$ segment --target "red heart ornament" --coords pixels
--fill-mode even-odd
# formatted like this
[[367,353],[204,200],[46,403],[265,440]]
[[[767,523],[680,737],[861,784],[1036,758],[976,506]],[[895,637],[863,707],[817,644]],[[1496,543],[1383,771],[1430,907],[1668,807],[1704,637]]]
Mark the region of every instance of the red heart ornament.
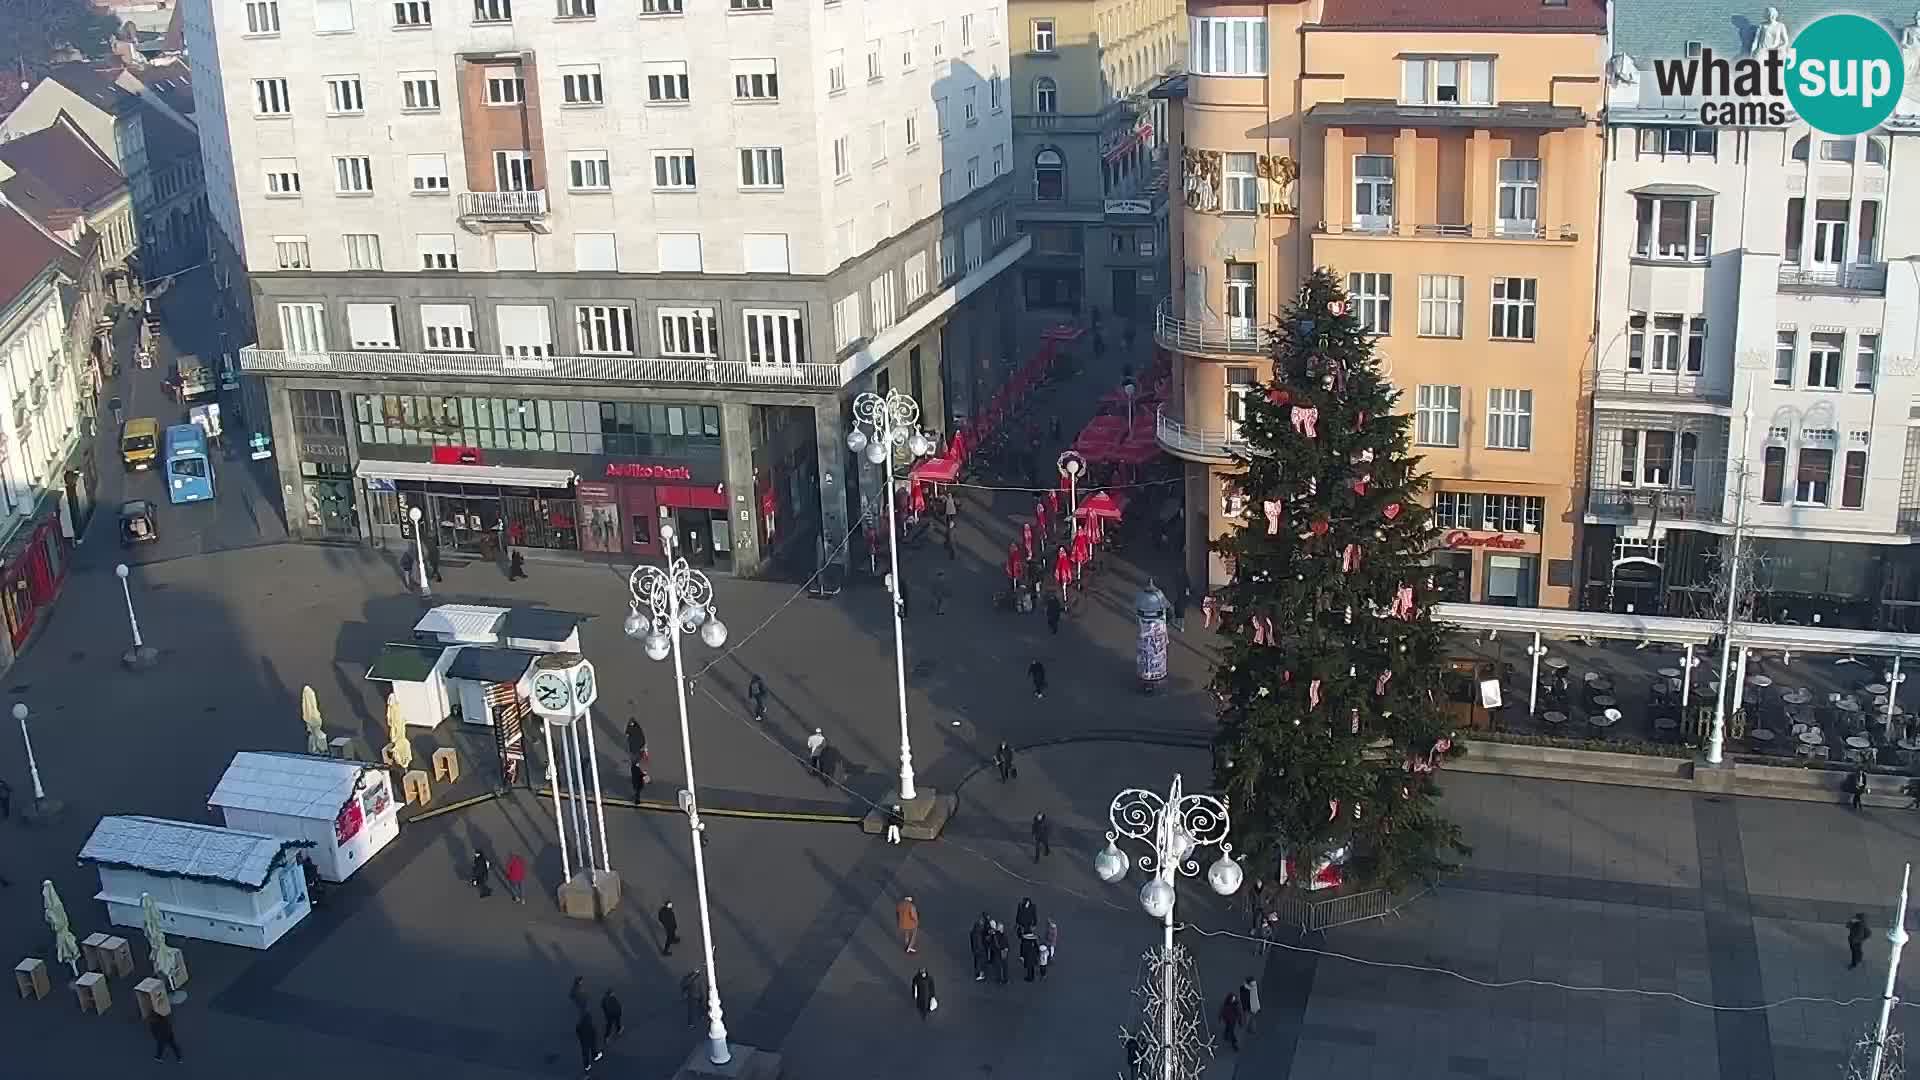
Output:
[[1277,406],[1284,406],[1290,404],[1292,399],[1289,391],[1282,388],[1276,388],[1268,391],[1267,398],[1270,403]]
[[1402,509],[1401,504],[1396,502],[1387,504],[1383,512],[1387,520],[1392,521],[1398,517]]
[[1330,527],[1329,522],[1324,518],[1314,520],[1311,526],[1312,533],[1316,536],[1323,536],[1328,532]]

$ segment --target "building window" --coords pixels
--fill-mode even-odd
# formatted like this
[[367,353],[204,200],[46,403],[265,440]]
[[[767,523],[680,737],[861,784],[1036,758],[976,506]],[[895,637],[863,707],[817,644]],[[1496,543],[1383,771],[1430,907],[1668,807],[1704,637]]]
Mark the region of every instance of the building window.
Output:
[[1687,319],[1687,332],[1685,358],[1685,372],[1694,376],[1702,373],[1704,366],[1704,355],[1707,339],[1707,326],[1706,319],[1700,315]]
[[1537,278],[1495,277],[1492,288],[1490,337],[1497,340],[1515,340],[1530,341],[1534,339],[1535,327]]
[[278,269],[308,269],[312,266],[307,238],[303,236],[275,236],[274,240]]
[[792,310],[765,310],[747,309],[743,313],[747,362],[752,365],[769,366],[789,366],[806,362],[805,342],[801,314]]
[[834,138],[832,142],[833,170],[836,181],[849,179],[851,174],[849,136],[842,135]]
[[696,273],[703,272],[703,253],[700,233],[695,232],[661,232],[656,234],[656,244],[658,268],[661,272],[683,272]]
[[1437,447],[1458,447],[1460,443],[1462,412],[1462,387],[1455,385],[1423,384],[1416,388],[1416,445]]
[[520,69],[515,67],[492,67],[485,70],[485,99],[488,106],[512,106],[522,104],[525,99],[525,82]]
[[372,192],[373,186],[370,158],[365,156],[345,156],[333,158],[336,172],[336,192],[342,194],[367,194]]
[[1058,88],[1055,80],[1047,75],[1036,78],[1033,89],[1035,113],[1046,115],[1056,114],[1058,110]]
[[649,103],[683,103],[689,100],[688,65],[683,61],[646,62],[645,67]]
[[[474,12],[474,23],[487,23],[510,22],[512,18],[511,0],[473,0]],[[564,0],[562,1],[562,10],[564,13]]]
[[990,76],[987,84],[989,92],[989,105],[991,112],[998,113],[1003,110],[1003,89],[1004,83],[1002,77],[996,73]]
[[1463,336],[1463,314],[1464,278],[1456,275],[1422,274],[1419,280],[1420,296],[1419,335],[1429,337],[1459,338]]
[[930,58],[936,64],[944,58],[945,30],[945,21],[937,21],[932,24],[929,32]]
[[596,15],[596,0],[558,0],[558,10],[557,17],[563,19],[590,19]]
[[1033,19],[1030,23],[1031,31],[1032,51],[1042,53],[1053,53],[1056,49],[1056,33],[1055,20],[1048,18],[1044,19]]
[[1669,260],[1706,260],[1710,255],[1713,212],[1712,198],[1662,197],[1636,196],[1636,255],[1645,258]]
[[1786,450],[1784,446],[1770,445],[1764,448],[1761,502],[1776,505],[1783,503],[1783,493]]
[[329,112],[334,115],[357,114],[364,112],[364,103],[362,81],[358,75],[335,75],[326,78],[329,96]]
[[1247,417],[1247,398],[1258,390],[1257,372],[1253,368],[1241,366],[1227,367],[1224,373],[1224,414],[1226,422],[1226,433],[1228,442],[1241,442],[1246,438],[1244,428]]
[[1255,337],[1258,321],[1257,266],[1252,263],[1237,262],[1227,264],[1225,278],[1225,302],[1229,331],[1235,338],[1248,339]]
[[426,349],[433,351],[472,351],[476,346],[473,328],[471,308],[463,304],[421,304],[420,315]]
[[254,79],[256,116],[269,117],[290,115],[292,110],[287,79],[283,78]]
[[834,340],[837,348],[847,348],[862,337],[860,296],[856,293],[850,293],[843,297],[832,306],[832,317]]
[[350,343],[354,349],[393,350],[399,347],[396,305],[385,303],[348,303],[346,309]]
[[403,92],[403,109],[411,111],[432,111],[441,108],[437,77],[433,72],[403,72],[399,75]]
[[960,18],[959,30],[960,34],[960,47],[963,52],[970,51],[973,47],[973,15],[964,13]]
[[828,77],[828,93],[832,95],[844,93],[846,88],[844,57],[844,50],[833,50],[828,53],[826,65]]
[[611,185],[608,152],[604,150],[570,151],[568,155],[569,191],[608,191]]
[[1809,335],[1808,365],[1805,385],[1809,388],[1838,389],[1841,384],[1841,371],[1844,354],[1844,333],[1816,333]]
[[[1697,156],[1714,157],[1717,151],[1717,130],[1705,127],[1646,127],[1638,129],[1637,151],[1641,156],[1657,155],[1662,157],[1673,156],[1688,157]],[[1804,160],[1803,154],[1798,160]]]
[[396,0],[393,4],[394,25],[399,28],[432,26],[431,0]]
[[779,99],[779,87],[776,60],[771,58],[737,59],[732,62],[736,100],[749,101],[770,101]]
[[782,188],[784,184],[783,151],[781,147],[748,147],[740,149],[741,187],[751,189],[774,190]]
[[917,110],[909,110],[904,117],[904,129],[903,133],[905,147],[910,151],[918,147],[919,143]]
[[326,348],[323,305],[316,303],[281,303],[279,309],[284,349],[294,352],[325,352]]
[[280,33],[280,22],[278,0],[250,0],[245,5],[248,33],[258,35]]
[[890,273],[883,273],[870,284],[869,295],[869,312],[872,330],[877,333],[896,322],[896,297],[894,281]]
[[992,177],[997,178],[1006,174],[1007,160],[1006,145],[1003,143],[993,146],[992,165]]
[[1394,223],[1394,163],[1392,157],[1383,155],[1358,155],[1353,158],[1354,174],[1354,224],[1357,229],[1372,231],[1391,231]]
[[729,0],[729,10],[737,12],[768,11],[773,9],[773,0]]
[[493,155],[497,191],[523,191],[536,190],[531,156],[527,151],[511,150],[496,150]]
[[1864,507],[1864,486],[1866,481],[1867,451],[1858,449],[1845,452],[1843,463],[1841,506],[1848,509],[1859,509]]
[[1531,446],[1531,417],[1532,394],[1530,389],[1495,388],[1488,390],[1487,443],[1488,449],[1529,450]]
[[712,358],[719,356],[719,339],[716,308],[708,307],[662,307],[657,312],[662,356],[674,357]]
[[741,238],[744,268],[747,273],[772,274],[784,274],[790,272],[788,236],[784,233],[742,233]]
[[601,354],[630,355],[634,352],[633,313],[630,307],[623,305],[576,305],[575,320],[578,345],[581,353],[587,355]]
[[1257,155],[1253,153],[1228,153],[1224,156],[1224,175],[1222,209],[1228,212],[1257,212],[1259,205],[1259,178],[1257,174]]
[[1391,274],[1375,272],[1349,273],[1348,290],[1351,309],[1365,332],[1380,336],[1390,334],[1392,279]]
[[451,186],[445,154],[418,154],[407,156],[412,192],[419,194],[446,194]]
[[967,160],[965,174],[966,188],[970,192],[978,189],[981,180],[980,159],[977,155],[971,157]]
[[1267,72],[1267,25],[1265,17],[1196,17],[1190,17],[1190,47],[1189,70],[1192,74],[1215,76],[1264,76]]
[[977,88],[973,87],[963,88],[963,123],[970,128],[978,123],[977,104]]
[[641,15],[679,15],[683,13],[683,6],[684,0],[640,0],[639,10]]
[[1493,62],[1489,59],[1402,59],[1402,104],[1445,106],[1487,106],[1493,103],[1492,86]]
[[1776,348],[1773,385],[1780,387],[1790,387],[1794,385],[1796,363],[1797,331],[1781,330],[1776,333]]
[[560,69],[564,104],[572,105],[599,105],[604,103],[603,82],[600,66],[596,64],[563,65]]
[[1498,164],[1499,181],[1498,185],[1497,230],[1504,235],[1533,236],[1539,232],[1539,206],[1541,163],[1538,159],[1501,159]]
[[653,154],[654,181],[653,185],[656,190],[694,190],[696,186],[696,177],[694,153],[691,149],[657,150]]
[[1035,199],[1041,201],[1059,201],[1065,198],[1065,166],[1063,156],[1056,150],[1048,148],[1038,152],[1034,160]]
[[1871,391],[1875,388],[1880,342],[1880,334],[1862,334],[1857,338],[1856,357],[1852,387],[1855,391]]
[[533,234],[526,232],[496,232],[489,236],[494,263],[493,269],[497,271],[537,271],[537,252]]
[[1833,454],[1833,449],[1802,446],[1799,450],[1797,465],[1794,498],[1797,505],[1827,506],[1829,502]]
[[881,81],[884,77],[884,71],[882,57],[882,43],[880,39],[869,39],[866,44],[866,59],[867,81],[873,83]]
[[345,233],[343,237],[343,245],[348,268],[352,270],[366,270],[377,271],[383,269],[383,265],[379,235],[371,233]]
[[934,105],[936,117],[936,130],[940,137],[945,138],[950,132],[950,126],[947,106],[948,98],[944,95],[937,95],[934,100]]
[[928,293],[928,261],[926,252],[922,251],[914,254],[905,261],[903,275],[905,284],[906,300],[910,304]]
[[422,268],[426,270],[459,270],[459,261],[455,237],[451,234],[420,234],[417,239]]

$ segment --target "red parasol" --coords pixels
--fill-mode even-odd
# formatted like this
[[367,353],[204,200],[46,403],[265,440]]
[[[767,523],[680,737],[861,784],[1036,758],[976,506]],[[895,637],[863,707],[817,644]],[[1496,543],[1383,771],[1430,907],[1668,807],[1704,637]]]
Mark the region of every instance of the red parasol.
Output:
[[1066,548],[1062,545],[1057,551],[1054,568],[1054,576],[1063,592],[1072,579],[1072,571]]
[[1106,491],[1101,491],[1082,502],[1078,512],[1091,519],[1109,519],[1117,521],[1121,518],[1125,502],[1125,496]]
[[1091,558],[1093,547],[1093,528],[1079,530],[1074,537],[1072,559],[1077,564],[1083,564]]
[[1034,530],[1031,523],[1025,523],[1022,527],[1022,545],[1029,560],[1035,556]]

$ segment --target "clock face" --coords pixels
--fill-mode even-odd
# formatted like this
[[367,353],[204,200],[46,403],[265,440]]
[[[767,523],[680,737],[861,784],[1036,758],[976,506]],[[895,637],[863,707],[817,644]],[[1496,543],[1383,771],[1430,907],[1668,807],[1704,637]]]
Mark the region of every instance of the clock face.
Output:
[[555,672],[544,672],[536,676],[533,686],[533,694],[536,703],[543,711],[560,712],[567,708],[571,694],[571,690],[568,678],[564,674]]
[[595,673],[591,664],[583,662],[574,674],[574,698],[582,706],[588,705],[595,699],[596,693]]

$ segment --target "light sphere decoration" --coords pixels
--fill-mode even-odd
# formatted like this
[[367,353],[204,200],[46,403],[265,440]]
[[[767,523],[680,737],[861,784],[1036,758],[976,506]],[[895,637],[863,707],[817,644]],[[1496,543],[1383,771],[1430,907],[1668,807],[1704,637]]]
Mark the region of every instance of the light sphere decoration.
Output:
[[624,633],[631,638],[642,639],[652,627],[649,620],[642,616],[637,607],[633,605],[624,621],[623,626]]
[[1115,834],[1109,832],[1107,846],[1096,854],[1094,861],[1095,872],[1104,883],[1113,884],[1125,876],[1128,868],[1128,860],[1125,854],[1117,847]]
[[869,439],[865,431],[857,427],[848,434],[847,442],[850,450],[857,453],[866,449]]
[[29,715],[29,709],[27,705],[23,703],[16,703],[11,710],[13,718],[17,721],[25,722]]
[[643,648],[646,656],[652,661],[663,661],[669,656],[672,647],[670,639],[665,631],[656,630],[647,634],[643,642]]
[[1220,896],[1230,896],[1239,890],[1244,878],[1244,873],[1239,864],[1232,859],[1225,849],[1228,845],[1223,845],[1223,853],[1219,859],[1210,866],[1207,872],[1208,885]]
[[1174,907],[1175,895],[1173,886],[1159,877],[1154,877],[1143,885],[1139,893],[1140,904],[1147,914],[1156,919],[1165,919],[1170,915]]
[[922,432],[916,431],[907,439],[907,448],[914,457],[924,457],[931,453],[933,445],[930,439]]
[[700,630],[700,635],[704,643],[711,648],[718,649],[724,646],[727,640],[728,632],[727,627],[717,617],[706,621]]
[[902,448],[907,445],[909,437],[909,429],[904,426],[892,426],[889,430],[888,438],[895,448]]
[[865,455],[870,463],[877,465],[884,463],[888,456],[886,445],[878,440],[867,444]]
[[694,603],[682,608],[682,621],[689,630],[697,630],[708,619],[708,613],[704,605]]

